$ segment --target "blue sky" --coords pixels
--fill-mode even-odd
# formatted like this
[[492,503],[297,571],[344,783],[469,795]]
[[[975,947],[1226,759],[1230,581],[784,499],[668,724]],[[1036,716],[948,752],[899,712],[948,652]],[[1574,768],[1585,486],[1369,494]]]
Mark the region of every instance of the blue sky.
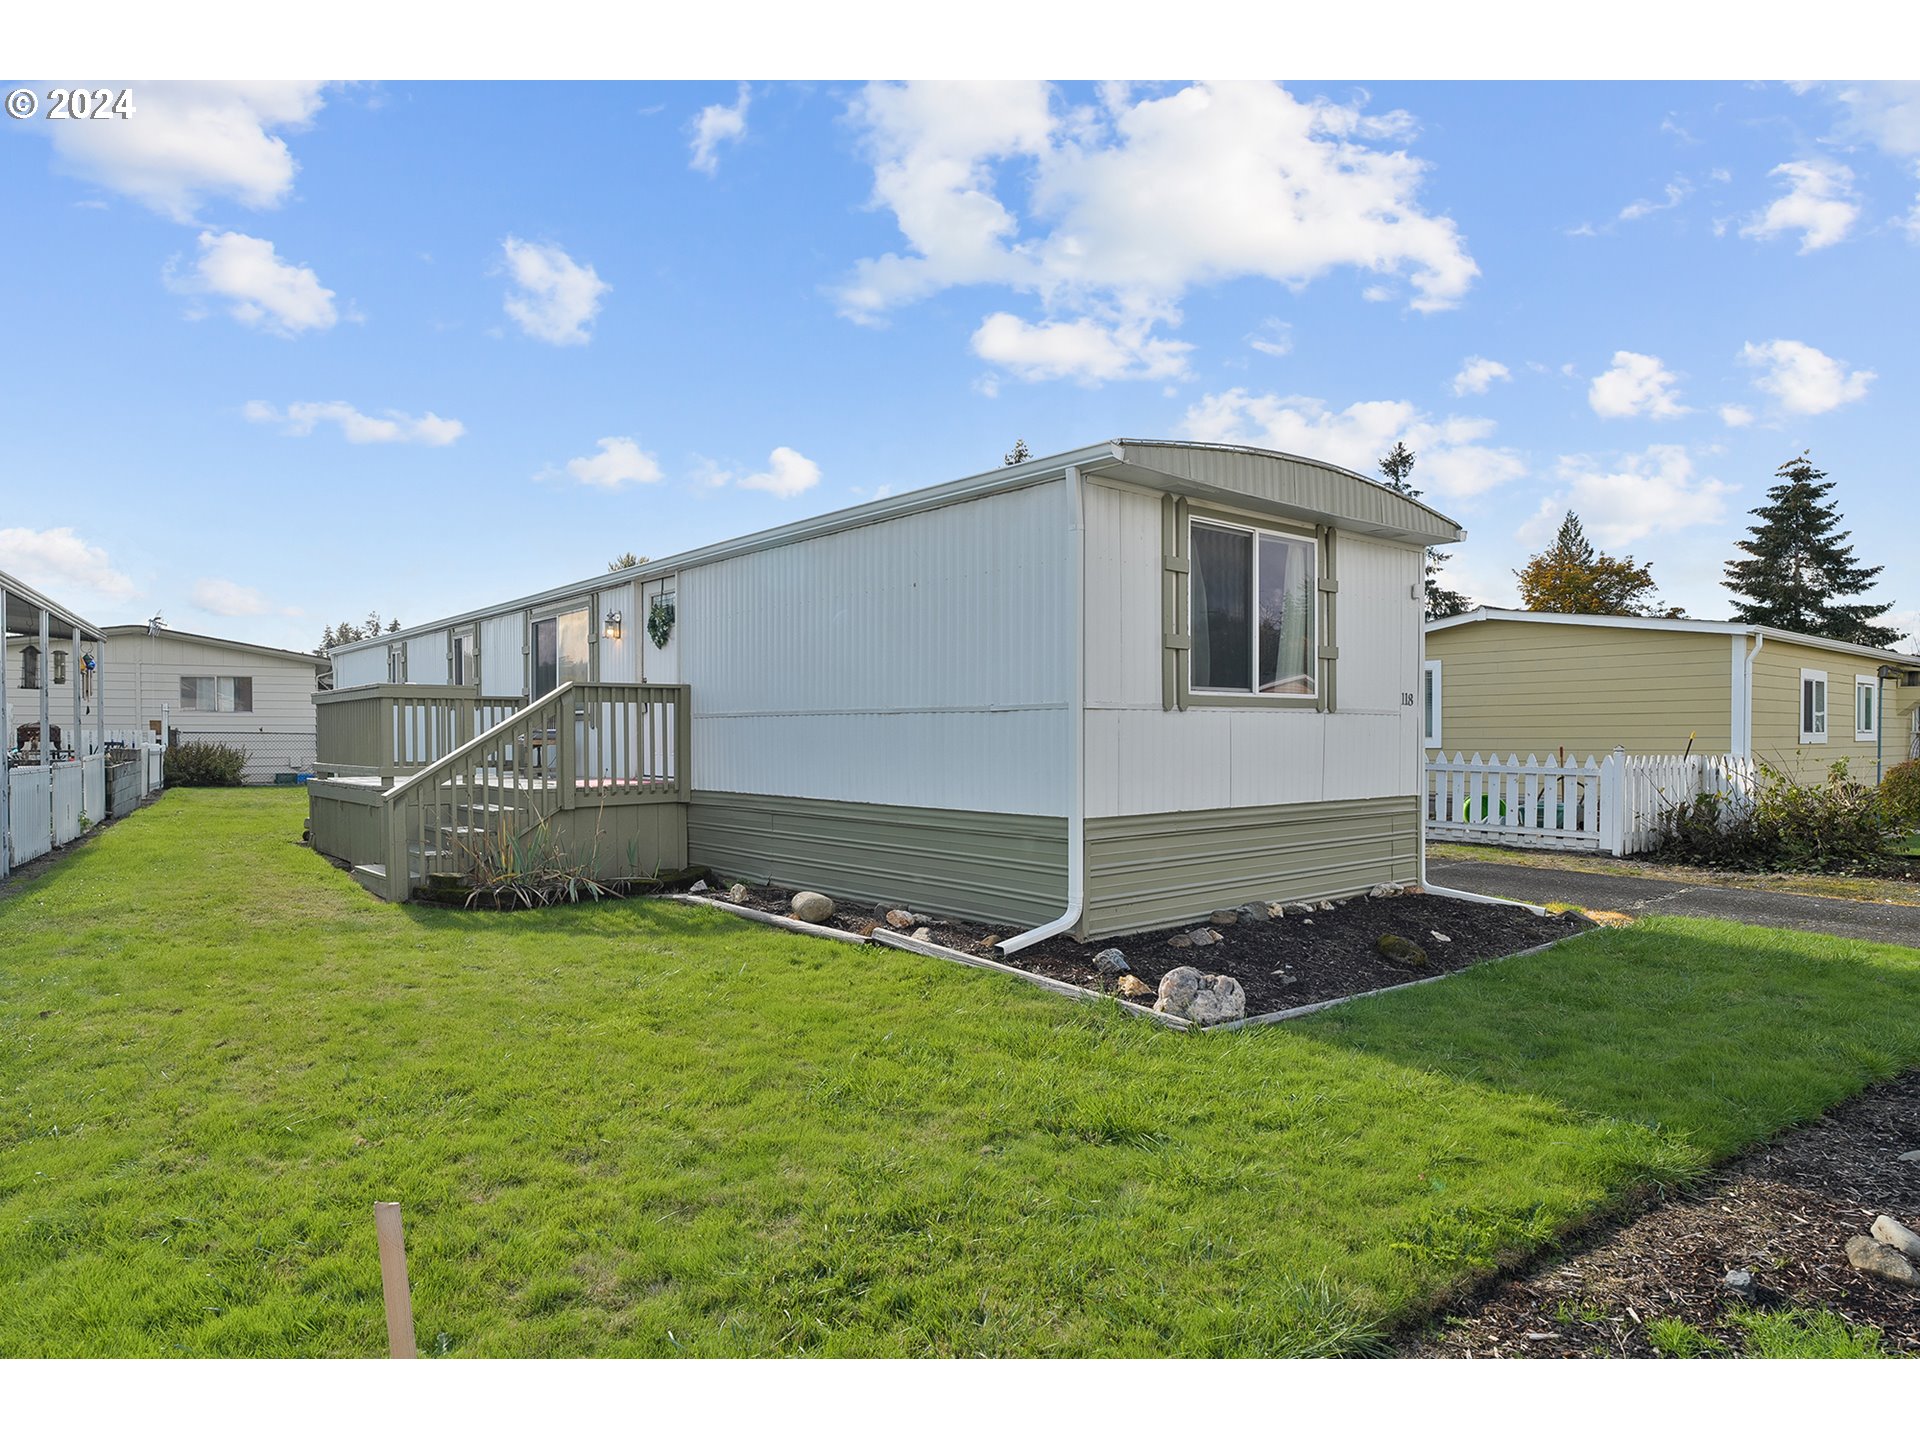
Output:
[[1513,603],[1512,573],[1571,504],[1605,547],[1651,562],[1665,598],[1707,618],[1727,612],[1718,570],[1778,464],[1810,448],[1903,623],[1920,630],[1908,426],[1920,373],[1920,87],[1885,85],[1342,83],[1214,85],[391,84],[135,86],[132,119],[0,124],[0,268],[14,356],[0,400],[0,564],[106,623],[163,612],[172,625],[307,648],[325,623],[376,608],[411,623],[590,573],[622,549],[657,555],[992,466],[1019,435],[1040,454],[1120,435],[1247,440],[1363,468],[1403,436],[1421,456],[1414,481],[1469,529],[1448,576],[1482,601]]

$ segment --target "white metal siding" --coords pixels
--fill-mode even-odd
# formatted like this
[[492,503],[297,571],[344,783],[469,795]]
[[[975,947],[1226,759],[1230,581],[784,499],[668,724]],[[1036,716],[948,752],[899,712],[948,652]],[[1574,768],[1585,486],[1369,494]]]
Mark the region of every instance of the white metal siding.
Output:
[[337,654],[333,657],[334,689],[343,689],[364,685],[386,683],[388,676],[387,651],[385,647],[370,648]]
[[1418,653],[1421,604],[1412,595],[1424,572],[1421,550],[1341,532],[1336,541],[1338,663],[1335,713],[1292,708],[1208,707],[1198,699],[1187,712],[1162,710],[1160,496],[1092,483],[1087,491],[1088,814],[1105,816],[1412,795],[1420,785],[1420,707],[1400,704],[1403,691],[1419,696]]
[[517,697],[526,693],[526,612],[517,610],[501,615],[485,617],[480,623],[479,637],[481,693],[488,696]]
[[734,557],[680,574],[677,600],[680,680],[692,687],[694,788],[920,806],[1062,815],[1065,809],[1065,707],[1070,695],[1065,486],[1055,482]]
[[[600,636],[598,654],[600,680],[611,683],[634,682],[640,678],[637,670],[638,646],[644,639],[644,619],[636,614],[632,583],[610,585],[598,593],[598,613],[593,617]],[[605,633],[605,616],[615,612],[622,614],[621,635],[617,640]]]
[[445,629],[411,637],[406,642],[406,683],[420,685],[445,685],[449,674],[448,656],[449,636]]

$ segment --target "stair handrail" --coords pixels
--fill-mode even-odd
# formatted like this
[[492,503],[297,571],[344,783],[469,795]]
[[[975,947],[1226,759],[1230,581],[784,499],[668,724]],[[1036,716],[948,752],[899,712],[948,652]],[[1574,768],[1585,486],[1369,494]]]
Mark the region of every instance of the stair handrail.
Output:
[[428,765],[397,781],[384,795],[389,804],[402,797],[406,792],[444,770],[450,772],[459,768],[456,763],[471,751],[490,743],[519,724],[526,722],[536,710],[561,699],[573,691],[578,682],[569,681],[526,705]]

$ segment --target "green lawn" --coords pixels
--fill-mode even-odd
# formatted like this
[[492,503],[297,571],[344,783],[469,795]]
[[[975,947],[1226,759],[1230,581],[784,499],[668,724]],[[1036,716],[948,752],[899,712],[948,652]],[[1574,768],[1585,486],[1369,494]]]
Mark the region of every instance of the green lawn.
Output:
[[638,901],[502,916],[382,905],[298,844],[299,793],[177,791],[0,901],[0,1354],[378,1355],[384,1346],[371,1202],[404,1202],[420,1342],[425,1354],[1281,1354],[1364,1350],[1466,1275],[1650,1184],[1673,1181],[1920,1060],[1920,952],[1673,919],[1645,923],[1279,1028],[1190,1036],[940,961],[784,935],[669,902]]

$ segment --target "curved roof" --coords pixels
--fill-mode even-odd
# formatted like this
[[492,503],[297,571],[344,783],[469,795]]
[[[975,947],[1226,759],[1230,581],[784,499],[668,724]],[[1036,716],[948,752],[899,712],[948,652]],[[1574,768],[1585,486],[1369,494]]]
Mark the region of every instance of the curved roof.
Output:
[[730,557],[1059,479],[1070,468],[1167,492],[1216,501],[1301,522],[1326,524],[1409,543],[1434,546],[1462,539],[1462,527],[1435,509],[1369,478],[1327,462],[1249,446],[1148,439],[1116,439],[924,487],[653,560],[615,574],[603,571],[575,582],[336,648],[334,654],[380,645],[492,615],[591,593],[610,584],[650,579]]

